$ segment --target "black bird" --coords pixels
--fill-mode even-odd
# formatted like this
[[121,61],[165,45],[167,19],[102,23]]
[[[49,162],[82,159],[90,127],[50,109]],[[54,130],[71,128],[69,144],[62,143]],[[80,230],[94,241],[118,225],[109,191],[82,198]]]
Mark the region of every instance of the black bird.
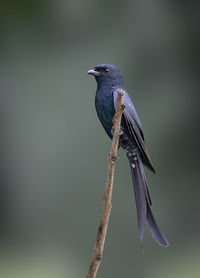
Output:
[[113,126],[112,121],[116,109],[118,93],[119,89],[121,89],[125,92],[124,99],[125,110],[123,112],[121,124],[122,134],[120,137],[119,145],[125,152],[128,158],[130,165],[134,187],[135,198],[137,210],[137,217],[141,240],[143,239],[145,222],[147,222],[151,233],[156,242],[161,246],[167,247],[169,244],[165,236],[161,233],[152,213],[151,208],[151,204],[152,204],[150,196],[143,166],[144,165],[155,174],[155,171],[144,143],[144,137],[140,121],[132,101],[130,97],[124,88],[124,83],[119,69],[112,65],[108,64],[99,64],[87,72],[95,77],[97,84],[97,88],[95,102],[96,109],[98,117],[109,137],[112,138],[112,130]]

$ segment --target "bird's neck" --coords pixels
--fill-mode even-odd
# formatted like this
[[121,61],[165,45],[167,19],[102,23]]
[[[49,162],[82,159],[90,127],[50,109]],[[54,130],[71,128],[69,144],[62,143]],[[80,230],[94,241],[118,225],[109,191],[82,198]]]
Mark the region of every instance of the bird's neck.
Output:
[[97,79],[96,82],[97,80],[97,89],[107,89],[109,90],[115,88],[123,88],[124,86],[123,80],[111,80],[108,82],[109,81],[103,82]]

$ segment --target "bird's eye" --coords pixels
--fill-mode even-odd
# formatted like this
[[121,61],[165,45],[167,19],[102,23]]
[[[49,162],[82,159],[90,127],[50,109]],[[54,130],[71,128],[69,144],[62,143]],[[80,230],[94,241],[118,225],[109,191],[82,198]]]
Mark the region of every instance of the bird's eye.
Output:
[[109,69],[106,68],[105,71],[107,74],[109,71]]

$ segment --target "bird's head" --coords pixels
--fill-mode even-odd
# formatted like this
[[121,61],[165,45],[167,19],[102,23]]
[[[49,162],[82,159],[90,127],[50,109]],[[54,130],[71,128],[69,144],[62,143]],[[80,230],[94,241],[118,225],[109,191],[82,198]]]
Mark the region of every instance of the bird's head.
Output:
[[114,65],[108,64],[98,64],[100,65],[96,65],[93,69],[90,69],[87,73],[94,76],[98,84],[105,83],[107,83],[115,86],[119,86],[123,87],[123,81],[122,76],[118,68],[117,69]]

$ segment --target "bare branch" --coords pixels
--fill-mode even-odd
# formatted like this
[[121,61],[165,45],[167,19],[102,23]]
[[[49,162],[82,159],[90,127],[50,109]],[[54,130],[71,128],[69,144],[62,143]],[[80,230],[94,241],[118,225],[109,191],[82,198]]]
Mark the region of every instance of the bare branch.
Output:
[[123,105],[123,101],[124,91],[119,90],[118,94],[117,103],[117,107],[116,112],[113,119],[114,132],[112,142],[111,151],[109,157],[108,168],[108,172],[106,186],[105,190],[103,194],[103,205],[101,218],[100,225],[98,231],[95,245],[92,257],[92,260],[89,268],[88,273],[86,278],[95,278],[98,270],[103,253],[103,250],[107,231],[112,205],[111,206],[112,195],[114,176],[114,171],[115,163],[117,156],[118,147],[120,134],[121,134],[121,119],[125,106]]

